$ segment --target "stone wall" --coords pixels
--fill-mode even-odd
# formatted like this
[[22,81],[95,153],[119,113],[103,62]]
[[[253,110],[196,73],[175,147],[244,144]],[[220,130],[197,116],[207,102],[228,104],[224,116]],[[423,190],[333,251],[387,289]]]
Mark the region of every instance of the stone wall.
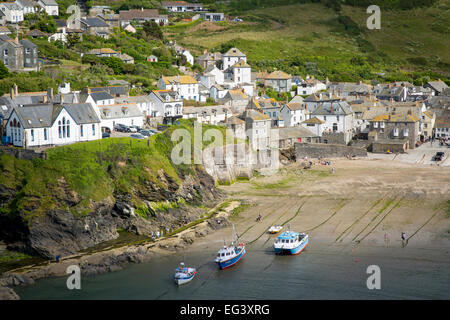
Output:
[[28,160],[32,160],[37,158],[46,159],[46,155],[47,156],[45,152],[36,152],[35,150],[29,149],[20,149],[12,147],[2,146],[0,146],[0,153],[3,152],[7,154],[15,157],[18,159]]
[[306,156],[310,158],[327,157],[345,157],[350,154],[351,156],[366,157],[368,152],[363,148],[342,145],[336,144],[317,144],[299,143],[295,143],[295,151],[297,160],[304,158]]
[[323,132],[322,137],[322,142],[330,144],[339,144],[346,145],[351,141],[352,137],[350,132]]

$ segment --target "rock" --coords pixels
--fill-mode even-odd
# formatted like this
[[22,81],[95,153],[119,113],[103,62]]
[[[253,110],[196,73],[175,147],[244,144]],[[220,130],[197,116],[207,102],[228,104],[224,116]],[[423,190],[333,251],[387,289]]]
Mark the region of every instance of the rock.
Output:
[[14,290],[8,287],[0,287],[0,300],[20,300],[20,298]]

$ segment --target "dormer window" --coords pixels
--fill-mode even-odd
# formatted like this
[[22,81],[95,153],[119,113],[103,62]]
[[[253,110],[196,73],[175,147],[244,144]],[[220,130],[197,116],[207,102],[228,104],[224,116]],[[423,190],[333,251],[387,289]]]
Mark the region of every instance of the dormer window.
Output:
[[378,128],[378,122],[374,122],[373,125],[374,128]]
[[384,122],[380,122],[380,128],[385,128],[385,123]]
[[394,137],[397,137],[399,135],[399,131],[398,128],[394,128],[393,133]]

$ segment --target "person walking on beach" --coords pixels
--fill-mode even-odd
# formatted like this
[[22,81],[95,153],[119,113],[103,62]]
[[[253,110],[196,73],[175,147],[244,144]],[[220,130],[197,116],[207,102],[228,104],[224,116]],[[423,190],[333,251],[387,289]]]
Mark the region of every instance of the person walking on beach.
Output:
[[406,245],[406,236],[405,232],[402,232],[401,236],[402,242],[402,247],[405,247]]
[[390,241],[390,237],[388,233],[386,232],[384,236],[384,240],[385,240],[386,247],[389,247]]

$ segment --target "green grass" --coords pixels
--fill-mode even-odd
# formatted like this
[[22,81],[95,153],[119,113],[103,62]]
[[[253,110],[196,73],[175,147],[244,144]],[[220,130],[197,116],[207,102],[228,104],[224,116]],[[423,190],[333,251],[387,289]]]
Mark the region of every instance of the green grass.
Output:
[[[449,81],[450,69],[450,58],[448,28],[446,23],[450,18],[450,0],[441,0],[437,5],[425,8],[405,10],[382,10],[381,30],[368,30],[366,26],[368,15],[362,7],[343,6],[340,13],[319,3],[312,3],[277,6],[245,11],[240,15],[245,21],[241,23],[229,23],[221,25],[222,29],[192,31],[188,28],[179,34],[172,32],[166,36],[175,40],[198,54],[204,49],[225,51],[232,46],[236,46],[247,55],[248,61],[253,69],[272,70],[281,69],[292,74],[311,74],[323,79],[327,75],[331,81],[382,80],[407,80],[419,82],[430,78],[435,79],[440,78]],[[352,28],[346,28],[344,21],[351,22]],[[345,16],[350,19],[338,20],[339,16]]]
[[240,205],[232,210],[231,215],[232,217],[236,217],[239,216],[240,213],[244,211],[251,206],[250,204],[246,203],[241,203]]
[[[153,198],[154,194],[148,187],[149,182],[162,189],[168,188],[161,179],[160,174],[164,171],[176,184],[180,184],[184,175],[196,175],[196,169],[193,163],[176,165],[171,162],[171,156],[172,150],[177,143],[171,140],[172,134],[176,129],[185,129],[191,136],[191,148],[193,148],[193,121],[181,120],[179,125],[169,127],[165,132],[149,137],[150,142],[128,138],[112,138],[74,144],[47,149],[47,160],[37,159],[32,161],[20,160],[6,154],[0,153],[0,185],[15,191],[14,199],[4,204],[0,209],[0,214],[5,214],[10,216],[21,215],[25,221],[30,221],[48,210],[57,209],[69,210],[75,215],[87,215],[90,211],[92,201],[101,201],[119,194],[131,194],[133,203],[138,207],[138,215],[147,216],[147,212],[143,208],[141,198]],[[184,203],[182,199],[174,203],[155,201],[153,209],[165,211]],[[225,127],[203,126],[203,133],[208,129],[216,129],[225,134]],[[211,143],[201,141],[203,148]]]

